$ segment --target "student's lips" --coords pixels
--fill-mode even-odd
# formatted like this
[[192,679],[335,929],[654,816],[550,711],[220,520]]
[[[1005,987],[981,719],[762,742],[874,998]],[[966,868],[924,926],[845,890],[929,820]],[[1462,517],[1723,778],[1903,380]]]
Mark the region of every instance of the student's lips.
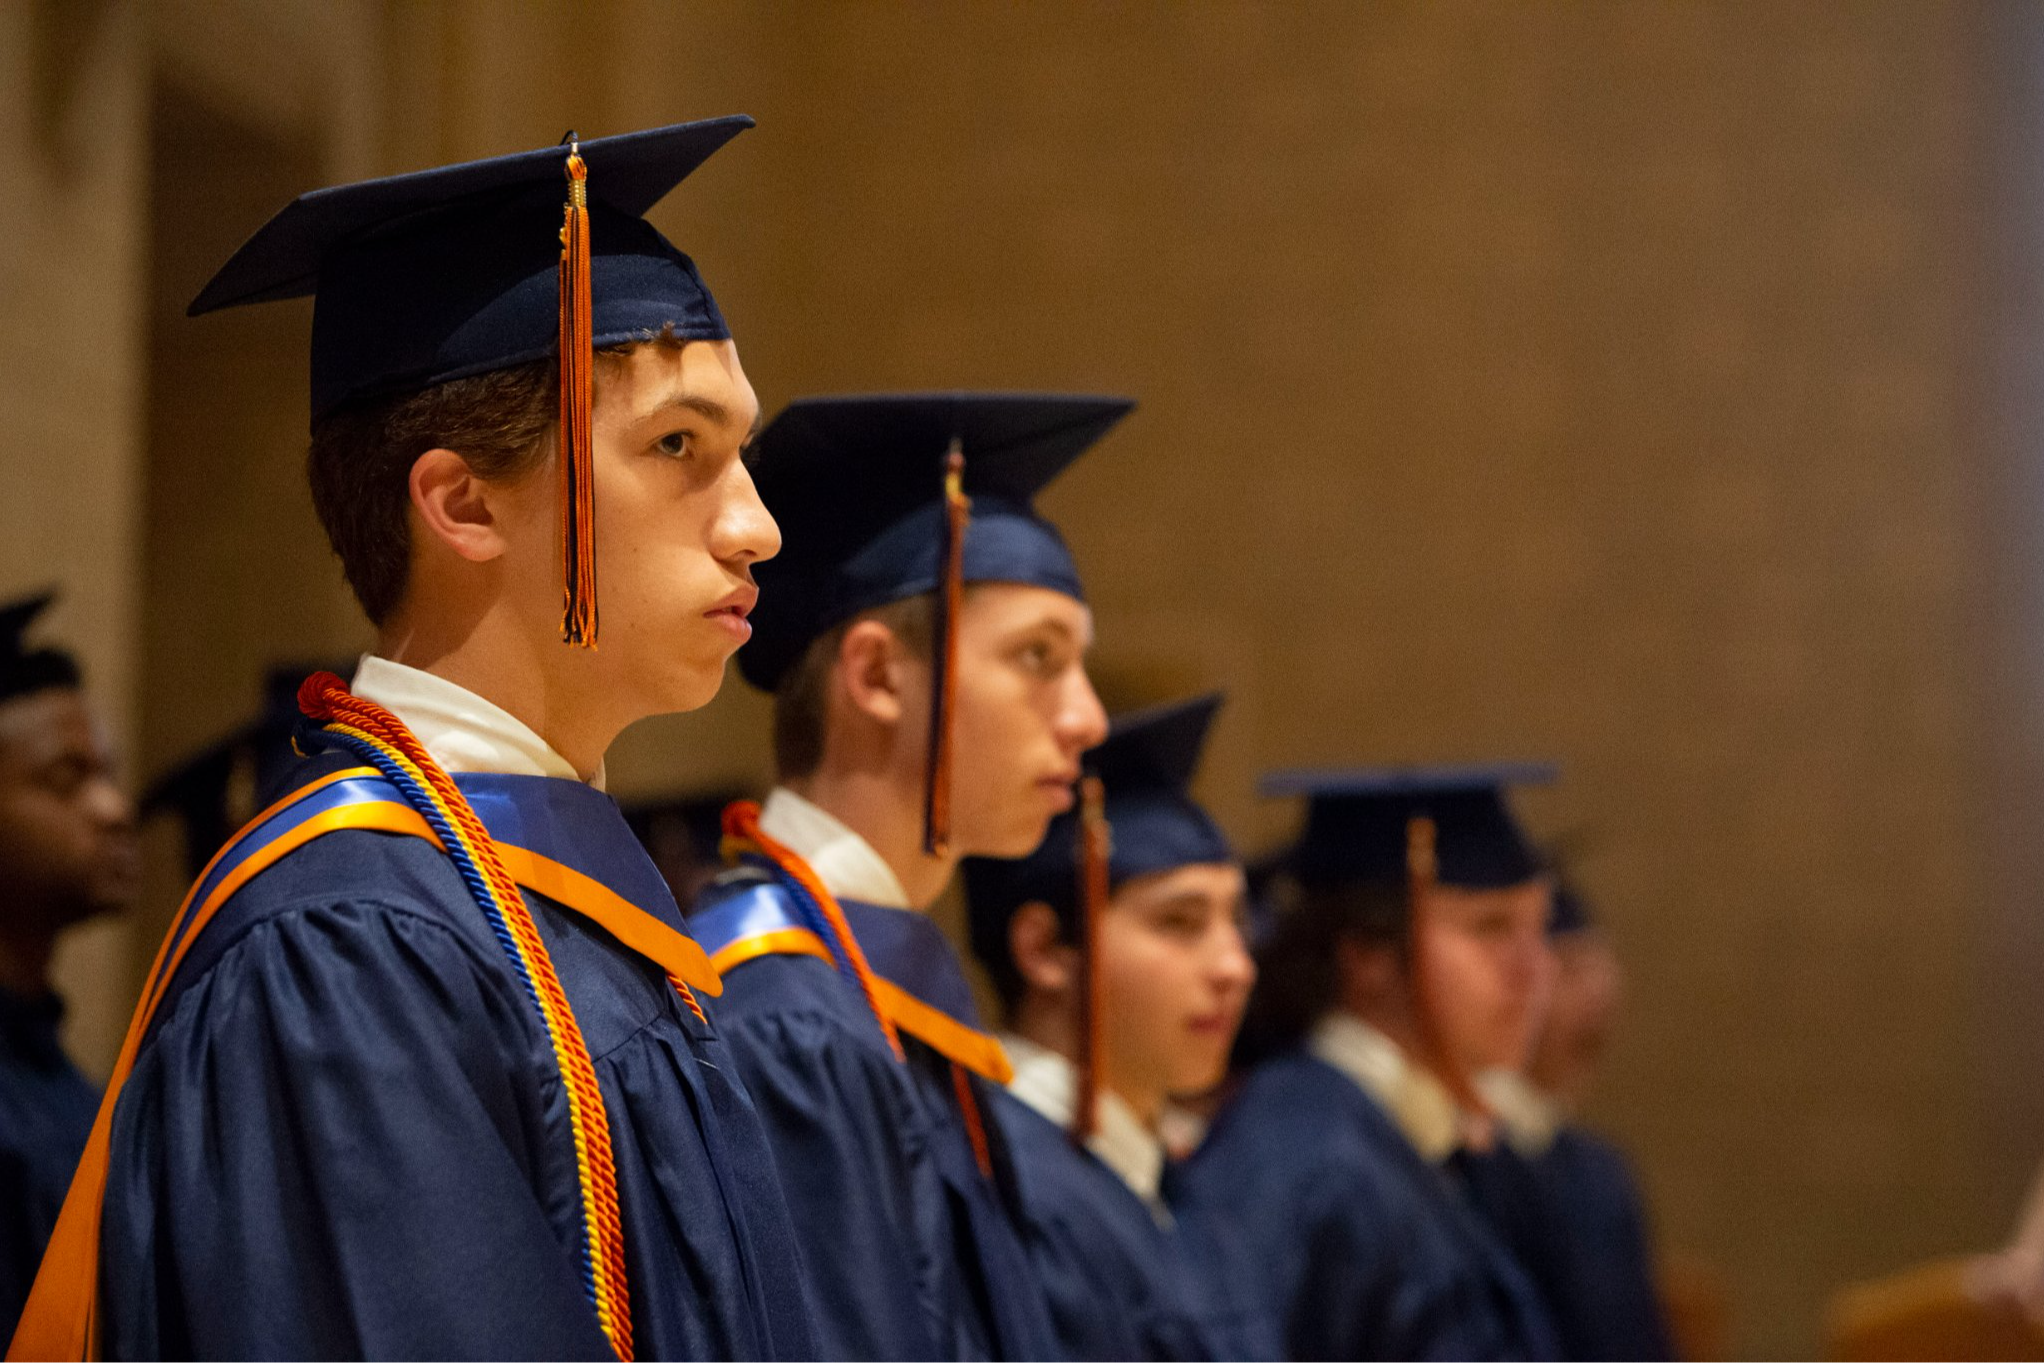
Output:
[[1037,783],[1056,813],[1062,813],[1072,809],[1076,801],[1072,785],[1077,779],[1075,774],[1045,778]]
[[756,603],[758,595],[757,589],[748,587],[735,591],[705,613],[705,617],[729,631],[740,643],[751,637],[752,628],[747,618]]
[[1186,1023],[1186,1029],[1199,1037],[1217,1037],[1231,1033],[1238,1020],[1233,1013],[1226,1012],[1196,1016],[1188,1019]]

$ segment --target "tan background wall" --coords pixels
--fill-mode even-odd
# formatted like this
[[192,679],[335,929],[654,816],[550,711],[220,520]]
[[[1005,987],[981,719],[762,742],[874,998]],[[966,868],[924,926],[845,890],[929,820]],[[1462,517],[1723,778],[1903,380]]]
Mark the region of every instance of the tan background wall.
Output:
[[[744,110],[762,121],[655,215],[713,281],[769,408],[804,391],[942,385],[1079,387],[1131,392],[1144,409],[1049,497],[1092,577],[1105,689],[1131,703],[1221,682],[1234,694],[1204,789],[1248,844],[1280,836],[1289,814],[1249,795],[1259,766],[1296,761],[1555,756],[1568,781],[1525,806],[1541,828],[1590,830],[1588,877],[1634,970],[1634,1008],[1595,1114],[1637,1152],[1667,1240],[1730,1275],[1741,1352],[1808,1353],[1824,1293],[1845,1280],[1998,1237],[2044,1136],[2035,880],[2044,762],[2037,318],[2039,20],[2017,4],[1205,5],[123,4],[0,6],[0,134],[38,148],[44,193],[0,196],[0,398],[15,418],[0,472],[0,588],[64,578],[66,615],[145,771],[229,725],[271,657],[351,650],[361,639],[294,481],[302,430],[304,309],[182,322],[176,308],[268,207],[312,184],[674,119]],[[624,793],[762,774],[762,704],[735,682],[708,711],[635,729],[612,759]],[[73,966],[83,1052],[101,1057],[126,1005],[118,944]]]

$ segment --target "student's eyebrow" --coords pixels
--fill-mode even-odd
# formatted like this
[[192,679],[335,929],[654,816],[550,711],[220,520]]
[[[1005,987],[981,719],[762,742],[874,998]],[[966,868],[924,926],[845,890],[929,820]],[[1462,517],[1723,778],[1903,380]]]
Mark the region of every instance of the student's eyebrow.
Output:
[[[658,403],[649,416],[675,407],[694,412],[716,425],[725,426],[733,424],[734,418],[731,408],[711,397],[690,393],[680,393],[669,396]],[[745,439],[748,444],[760,429],[759,414],[757,414]]]

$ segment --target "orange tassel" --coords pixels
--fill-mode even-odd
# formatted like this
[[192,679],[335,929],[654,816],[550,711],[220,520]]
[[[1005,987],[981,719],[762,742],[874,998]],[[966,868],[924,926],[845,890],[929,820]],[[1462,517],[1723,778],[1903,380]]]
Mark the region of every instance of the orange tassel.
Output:
[[1434,819],[1416,815],[1407,825],[1408,914],[1407,919],[1408,962],[1414,995],[1417,1030],[1429,1064],[1465,1115],[1487,1123],[1493,1114],[1464,1067],[1450,1053],[1439,1023],[1439,1009],[1428,985],[1428,975],[1423,959],[1425,937],[1419,919],[1426,910],[1438,881],[1437,828]]
[[563,641],[593,650],[598,634],[596,566],[595,562],[592,411],[594,362],[590,272],[590,233],[585,164],[572,137],[566,168],[569,189],[561,235],[562,250],[558,272],[560,396],[559,449],[559,505],[564,578]]
[[971,1078],[964,1066],[954,1061],[951,1065],[954,1091],[976,1164],[982,1176],[991,1179],[994,1173],[990,1145],[980,1107],[971,1085]]
[[946,457],[944,480],[945,518],[936,606],[936,656],[926,774],[923,851],[930,856],[944,856],[948,850],[950,826],[950,787],[952,752],[951,716],[955,701],[958,624],[963,598],[963,547],[972,505],[963,490],[964,458],[959,440],[954,436]]
[[1109,899],[1109,861],[1111,853],[1111,828],[1105,816],[1104,787],[1098,777],[1088,776],[1080,784],[1081,813],[1079,822],[1081,911],[1079,973],[1077,988],[1079,1052],[1071,1133],[1074,1142],[1082,1144],[1097,1130],[1097,1108],[1102,1068],[1102,996],[1099,963],[1099,935]]

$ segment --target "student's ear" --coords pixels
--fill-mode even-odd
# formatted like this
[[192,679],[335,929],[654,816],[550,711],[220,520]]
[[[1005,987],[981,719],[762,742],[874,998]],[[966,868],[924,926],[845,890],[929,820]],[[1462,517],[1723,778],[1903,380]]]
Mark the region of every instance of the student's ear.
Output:
[[1019,974],[1028,990],[1046,993],[1061,993],[1071,987],[1075,975],[1076,958],[1074,948],[1064,941],[1058,916],[1048,904],[1038,901],[1025,904],[1011,917],[1009,925],[1009,948]]
[[459,454],[444,448],[434,448],[420,455],[411,466],[408,484],[411,503],[426,532],[446,545],[462,558],[478,563],[502,556],[506,546],[499,522],[493,514],[486,482],[474,473]]
[[883,724],[898,725],[907,711],[907,700],[903,693],[904,665],[910,660],[897,635],[883,622],[870,619],[856,621],[845,633],[838,656],[838,674],[846,694],[853,706]]

